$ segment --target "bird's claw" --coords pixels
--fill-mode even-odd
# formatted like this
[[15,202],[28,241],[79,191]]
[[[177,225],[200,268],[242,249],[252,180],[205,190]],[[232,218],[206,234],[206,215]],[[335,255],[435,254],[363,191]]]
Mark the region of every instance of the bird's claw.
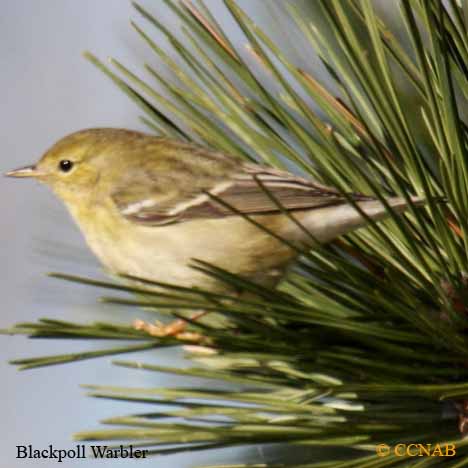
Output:
[[187,326],[187,322],[183,320],[176,320],[168,324],[164,324],[158,321],[154,323],[149,323],[139,319],[136,319],[133,323],[133,328],[137,330],[141,330],[154,337],[173,337],[180,340],[196,343],[201,343],[206,337],[198,333],[186,331]]

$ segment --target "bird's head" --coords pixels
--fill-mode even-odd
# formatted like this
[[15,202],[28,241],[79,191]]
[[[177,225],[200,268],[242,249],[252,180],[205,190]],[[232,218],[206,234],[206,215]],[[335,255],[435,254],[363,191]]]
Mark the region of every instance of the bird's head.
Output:
[[33,178],[48,185],[63,201],[73,201],[78,197],[83,198],[91,197],[100,180],[105,180],[98,185],[101,187],[110,174],[116,174],[122,167],[122,162],[128,152],[128,148],[144,134],[121,129],[100,128],[79,131],[63,138],[53,145],[42,157],[37,163],[7,172],[5,176],[19,178]]

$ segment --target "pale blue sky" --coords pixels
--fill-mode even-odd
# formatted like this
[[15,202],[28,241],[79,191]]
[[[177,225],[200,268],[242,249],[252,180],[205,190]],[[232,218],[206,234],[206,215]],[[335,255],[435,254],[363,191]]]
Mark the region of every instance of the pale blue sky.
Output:
[[[0,172],[35,161],[56,139],[80,128],[96,126],[112,126],[144,129],[137,121],[138,111],[105,77],[80,56],[85,48],[102,57],[112,54],[135,69],[152,56],[129,26],[129,18],[139,18],[128,0],[16,0],[2,3],[0,19],[0,39],[1,147]],[[33,182],[0,178],[0,211],[2,215],[2,228],[0,232],[0,286],[1,290],[0,327],[5,327],[17,321],[34,321],[41,317],[52,317],[83,322],[101,318],[105,320],[129,320],[130,316],[125,310],[95,305],[96,298],[103,292],[46,278],[45,273],[51,270],[97,276],[101,274],[98,264],[87,250],[81,237],[62,206],[45,188]],[[16,445],[32,444],[39,449],[53,443],[58,449],[74,447],[70,437],[73,432],[96,427],[98,420],[114,415],[147,410],[147,406],[119,404],[85,397],[78,384],[87,383],[144,386],[159,386],[183,381],[172,377],[131,371],[111,366],[109,358],[25,372],[19,372],[7,363],[8,359],[93,349],[96,344],[70,341],[34,341],[19,337],[0,337],[0,468],[50,467],[54,462],[16,459]],[[169,458],[144,460],[138,466],[179,467],[194,466],[193,454]],[[80,460],[61,463],[62,467],[111,466],[128,466],[128,462]],[[172,350],[150,355],[142,353],[131,358],[169,364],[177,361]],[[166,13],[158,10],[163,3],[148,0],[141,3],[163,19]],[[211,0],[212,9],[220,10],[221,2]],[[224,456],[209,461],[223,462]]]

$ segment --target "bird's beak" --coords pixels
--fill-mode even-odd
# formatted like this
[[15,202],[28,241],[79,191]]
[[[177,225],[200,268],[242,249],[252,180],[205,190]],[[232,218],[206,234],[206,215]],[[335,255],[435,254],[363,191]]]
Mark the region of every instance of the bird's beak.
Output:
[[35,165],[30,165],[28,166],[27,166],[10,171],[6,172],[4,175],[8,177],[21,178],[32,177],[36,177],[39,175],[39,171],[37,169]]

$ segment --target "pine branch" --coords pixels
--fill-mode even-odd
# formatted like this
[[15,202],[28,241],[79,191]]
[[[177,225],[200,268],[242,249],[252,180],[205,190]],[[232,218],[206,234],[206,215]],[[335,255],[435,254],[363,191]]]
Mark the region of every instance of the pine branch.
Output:
[[[225,327],[217,327],[214,320],[190,325],[209,339],[210,347],[187,347],[187,356],[197,364],[185,369],[118,360],[115,364],[141,370],[216,380],[232,385],[233,390],[214,390],[206,383],[197,388],[120,388],[91,385],[90,396],[158,405],[144,414],[115,417],[102,422],[119,428],[80,432],[78,440],[127,440],[158,455],[257,444],[286,444],[302,447],[347,447],[351,456],[299,465],[305,467],[369,467],[406,466],[407,459],[393,455],[379,459],[375,453],[376,444],[455,442],[458,452],[446,465],[460,468],[468,463],[468,441],[463,441],[468,385],[466,319],[468,239],[468,128],[464,111],[468,94],[467,3],[402,0],[401,17],[409,43],[396,38],[369,0],[317,0],[326,27],[289,4],[283,9],[303,35],[304,52],[316,51],[340,93],[337,97],[309,71],[297,66],[280,48],[281,36],[271,38],[231,0],[224,4],[246,39],[245,51],[237,49],[203,2],[164,2],[182,22],[182,31],[171,31],[152,14],[135,3],[145,25],[131,25],[174,79],[164,78],[159,66],[145,65],[146,78],[112,58],[108,66],[88,52],[84,55],[117,85],[144,112],[143,121],[158,134],[204,142],[208,146],[252,160],[298,171],[334,186],[356,206],[348,193],[359,192],[375,196],[384,203],[387,196],[404,196],[411,208],[399,217],[388,207],[389,219],[353,233],[333,244],[309,251],[292,244],[303,256],[278,290],[262,287],[212,265],[194,260],[193,268],[228,285],[250,291],[248,298],[233,299],[226,295],[126,277],[120,282],[101,282],[69,275],[53,276],[128,295],[102,298],[104,302],[166,313],[203,309],[224,320]],[[44,318],[36,324],[19,324],[3,332],[48,338],[140,340],[144,342],[90,352],[12,361],[22,369],[158,347],[180,345],[174,338],[153,339],[131,327],[107,323],[77,324]],[[416,94],[411,104],[400,88],[404,80]],[[428,200],[425,208],[415,207],[410,198],[416,194]],[[167,37],[172,50],[164,50],[158,45],[157,34]],[[432,465],[434,458],[418,460],[418,466]],[[297,466],[285,464],[224,466]]]

